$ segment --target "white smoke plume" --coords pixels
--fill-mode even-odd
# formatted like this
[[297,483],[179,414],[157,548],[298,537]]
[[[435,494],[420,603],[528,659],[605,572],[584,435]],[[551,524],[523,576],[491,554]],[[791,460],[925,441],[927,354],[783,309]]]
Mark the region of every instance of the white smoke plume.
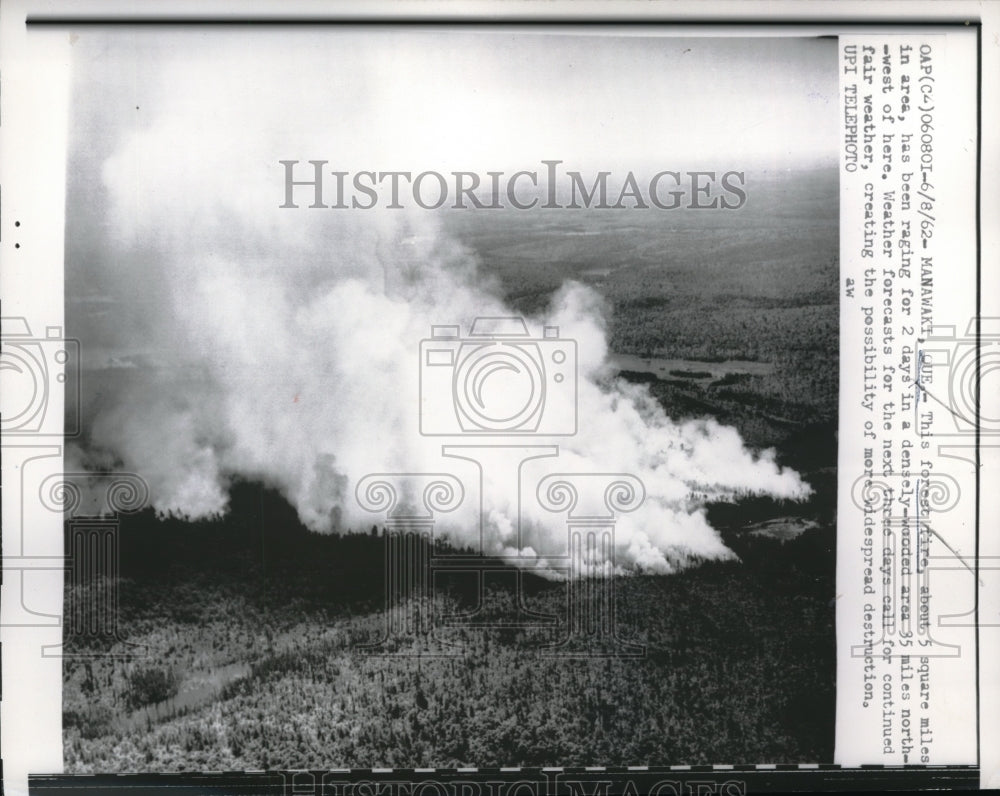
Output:
[[[351,67],[332,72],[316,65],[306,78],[300,62],[261,68],[235,43],[167,62],[149,109],[102,166],[102,180],[110,198],[108,266],[149,292],[141,345],[158,364],[154,372],[103,403],[90,431],[94,449],[147,480],[156,510],[195,519],[225,513],[228,485],[237,477],[257,479],[280,490],[309,528],[322,533],[364,528],[380,521],[357,506],[354,489],[367,473],[455,473],[469,489],[465,506],[440,527],[456,543],[478,546],[482,530],[484,553],[507,555],[523,566],[537,566],[566,546],[565,518],[524,505],[518,518],[517,480],[484,472],[482,495],[474,466],[440,454],[443,440],[419,434],[419,346],[434,324],[459,324],[464,334],[477,316],[513,316],[469,252],[442,233],[433,212],[277,209],[283,198],[281,159],[338,159],[328,167],[420,170],[454,165],[422,162],[428,155],[400,142],[429,140],[427,119],[390,116],[409,86],[407,77],[354,53]],[[615,379],[606,362],[606,312],[597,293],[570,281],[556,293],[544,315],[526,320],[534,338],[546,324],[558,326],[562,337],[578,341],[578,434],[513,442],[558,445],[560,456],[534,460],[524,470],[524,485],[550,473],[627,473],[640,479],[647,493],[642,508],[620,517],[615,531],[618,568],[668,572],[693,560],[731,555],[705,518],[704,503],[753,493],[800,500],[810,492],[798,474],[775,464],[773,451],[750,452],[735,430],[709,419],[673,422],[645,388]],[[373,139],[389,129],[393,146]]]

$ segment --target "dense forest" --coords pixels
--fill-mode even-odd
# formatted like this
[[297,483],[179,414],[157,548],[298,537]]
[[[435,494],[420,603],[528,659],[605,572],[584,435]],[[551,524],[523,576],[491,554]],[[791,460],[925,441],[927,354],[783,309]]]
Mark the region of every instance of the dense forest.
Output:
[[[276,540],[249,533],[234,520],[188,524],[140,514],[123,524],[118,636],[67,635],[69,657],[64,670],[65,759],[68,771],[190,770],[282,767],[635,764],[828,760],[832,752],[834,689],[832,528],[824,522],[786,541],[746,532],[746,516],[771,516],[782,508],[767,501],[751,502],[727,538],[742,560],[707,563],[672,576],[636,576],[616,579],[618,632],[623,641],[644,647],[642,657],[563,658],[550,652],[565,632],[566,584],[527,578],[523,597],[533,612],[557,617],[557,623],[529,628],[475,627],[439,621],[430,644],[404,639],[390,649],[369,647],[384,633],[381,530],[338,537],[309,534],[277,495],[252,483],[236,488],[234,501],[263,507],[272,521],[287,516],[280,554],[260,556]],[[478,595],[458,581],[439,589],[429,610],[444,618],[466,612]],[[514,606],[513,578],[498,577],[487,586],[486,599],[500,615]],[[67,606],[84,604],[109,583],[100,581],[75,587]],[[720,505],[715,521],[724,528],[738,513]]]

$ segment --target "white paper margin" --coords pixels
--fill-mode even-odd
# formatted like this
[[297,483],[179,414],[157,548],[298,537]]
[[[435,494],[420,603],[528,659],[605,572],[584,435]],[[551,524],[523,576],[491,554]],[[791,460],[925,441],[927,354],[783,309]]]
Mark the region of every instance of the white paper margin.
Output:
[[[899,21],[982,21],[981,245],[983,316],[1000,316],[1000,191],[1000,149],[997,145],[1000,122],[1000,4],[993,2],[809,2],[805,0],[778,2],[517,2],[344,3],[181,0],[144,2],[141,6],[122,0],[64,0],[60,2],[6,1],[0,11],[0,281],[4,315],[26,317],[36,335],[47,326],[62,326],[63,232],[71,35],[63,28],[25,30],[25,15],[206,16],[330,15],[375,17],[414,16],[565,17],[570,21],[592,18],[667,22],[693,17],[703,20],[796,20],[808,26],[793,33],[830,32],[846,24],[877,23],[890,33]],[[61,659],[39,657],[40,645],[60,643],[60,627],[3,627],[3,693],[0,732],[5,793],[27,793],[27,774],[61,771]],[[5,562],[1,623],[16,615],[25,603],[38,612],[59,614],[62,603],[62,571],[43,568],[45,556],[62,556],[61,518],[27,500],[22,507],[18,484],[21,452],[4,439],[3,543],[5,556],[23,557],[20,571],[15,560]],[[1000,447],[982,447],[980,558],[984,565],[980,595],[980,736],[982,788],[1000,788],[1000,668],[1000,569],[986,569],[1000,560],[1000,488]],[[983,415],[1000,416],[1000,396],[983,395]],[[790,35],[788,27],[774,30],[755,29],[750,35]],[[55,454],[42,465],[58,473],[62,458]],[[31,445],[56,445],[60,440],[27,438]],[[745,32],[722,25],[707,30],[712,33]],[[30,541],[22,547],[20,528],[30,526]],[[684,35],[696,35],[705,28],[684,28]],[[22,576],[27,565],[35,570]]]

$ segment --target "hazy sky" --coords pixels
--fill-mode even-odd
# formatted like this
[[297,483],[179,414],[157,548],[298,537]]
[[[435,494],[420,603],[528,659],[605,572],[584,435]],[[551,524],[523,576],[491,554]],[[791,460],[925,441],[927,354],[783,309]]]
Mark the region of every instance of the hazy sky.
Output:
[[[75,35],[73,105],[67,224],[67,292],[70,322],[91,344],[89,350],[135,349],[139,341],[132,320],[141,326],[159,295],[164,268],[143,266],[157,260],[167,267],[183,245],[239,250],[250,245],[235,239],[232,218],[255,218],[260,229],[289,220],[274,218],[283,179],[278,159],[328,159],[331,169],[515,171],[551,157],[584,171],[784,168],[836,162],[836,47],[833,39],[771,38],[674,38],[628,35],[568,35],[507,30],[451,31],[330,28],[323,30],[200,29],[84,31]],[[312,231],[314,255],[337,243],[326,229]],[[125,299],[109,324],[108,300]]]
[[722,151],[738,163],[776,158],[803,161],[833,158],[836,86],[836,47],[833,39],[715,38],[665,38],[472,31],[329,30],[324,33],[238,31],[85,33],[78,43],[78,110],[99,117],[105,126],[127,130],[155,115],[164,104],[188,115],[191,137],[178,146],[195,144],[200,126],[223,122],[229,109],[252,96],[259,105],[258,130],[267,129],[286,156],[298,156],[295,145],[322,136],[329,149],[315,155],[398,160],[401,167],[509,168],[554,156],[592,167],[623,160],[658,163],[689,160]]

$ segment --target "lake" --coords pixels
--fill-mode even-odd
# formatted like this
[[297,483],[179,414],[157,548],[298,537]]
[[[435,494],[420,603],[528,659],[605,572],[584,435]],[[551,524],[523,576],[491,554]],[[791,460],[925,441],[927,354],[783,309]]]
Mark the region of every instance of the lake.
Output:
[[774,374],[775,368],[774,363],[742,360],[727,360],[719,362],[705,362],[694,360],[653,358],[622,354],[609,354],[609,360],[616,370],[650,374],[660,379],[688,378],[694,381],[704,381],[720,379],[727,374],[734,373],[762,376]]

